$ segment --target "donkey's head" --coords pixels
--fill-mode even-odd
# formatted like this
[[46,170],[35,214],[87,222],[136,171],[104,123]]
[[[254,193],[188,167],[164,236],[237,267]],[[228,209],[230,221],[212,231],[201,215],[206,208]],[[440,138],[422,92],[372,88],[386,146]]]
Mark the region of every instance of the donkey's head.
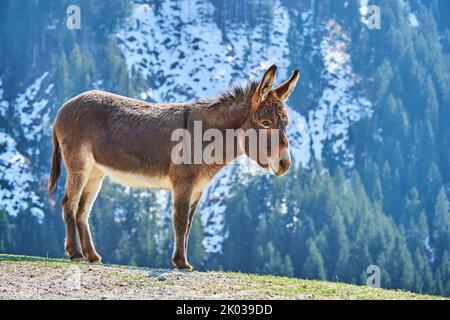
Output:
[[[275,82],[275,78],[277,67],[273,64],[265,73],[262,79],[256,88],[251,100],[251,111],[249,116],[243,126],[243,130],[255,129],[257,133],[257,146],[254,141],[253,144],[249,139],[245,139],[245,153],[262,167],[268,170],[274,174],[280,176],[287,172],[291,163],[288,138],[286,130],[289,120],[288,113],[284,103],[292,93],[296,85],[299,78],[299,70],[295,70],[289,80],[272,89]],[[256,149],[256,153],[251,151]]]

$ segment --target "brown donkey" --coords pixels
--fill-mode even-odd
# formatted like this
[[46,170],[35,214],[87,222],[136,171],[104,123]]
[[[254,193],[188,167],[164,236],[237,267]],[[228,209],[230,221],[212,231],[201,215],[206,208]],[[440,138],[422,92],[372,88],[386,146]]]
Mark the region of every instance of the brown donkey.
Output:
[[[253,83],[245,87],[235,87],[217,98],[189,103],[163,104],[154,104],[100,91],[89,91],[67,101],[58,112],[53,128],[53,151],[48,189],[50,195],[55,192],[63,158],[67,172],[67,178],[64,196],[62,202],[63,216],[66,227],[65,250],[72,261],[86,258],[91,262],[101,262],[101,257],[95,250],[88,223],[88,217],[105,175],[116,182],[139,188],[161,188],[171,190],[173,197],[173,223],[175,242],[172,263],[179,268],[192,268],[187,259],[187,243],[196,208],[204,190],[219,170],[236,157],[245,154],[276,175],[284,174],[290,165],[286,127],[288,123],[288,115],[284,103],[295,87],[299,77],[299,70],[294,71],[290,79],[272,90],[275,80],[276,66],[272,65],[265,73],[260,83]],[[223,147],[228,151],[232,145],[232,157],[215,154],[215,159],[222,157],[223,161],[196,163],[174,163],[172,153],[177,142],[173,141],[172,134],[176,129],[183,129],[192,134],[197,121],[202,123],[202,133],[211,128],[223,133],[230,129],[245,131],[249,129],[266,132],[266,136],[257,140],[269,139],[275,131],[279,140],[275,151],[268,150],[266,158],[249,154],[250,142],[237,134],[231,142],[223,141]],[[258,147],[268,145],[267,141],[258,141]],[[81,253],[77,243],[77,230],[81,246]]]

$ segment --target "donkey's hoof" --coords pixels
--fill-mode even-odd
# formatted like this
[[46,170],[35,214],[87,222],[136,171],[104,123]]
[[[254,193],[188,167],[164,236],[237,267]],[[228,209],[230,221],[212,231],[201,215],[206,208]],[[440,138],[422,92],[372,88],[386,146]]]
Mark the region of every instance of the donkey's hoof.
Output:
[[175,267],[179,269],[193,270],[192,269],[194,268],[186,261],[179,260],[173,259],[172,258],[172,262]]
[[84,260],[85,259],[83,255],[80,253],[76,253],[78,254],[75,254],[71,256],[70,257],[71,262],[79,262]]
[[100,255],[96,254],[94,254],[90,256],[89,255],[88,260],[89,262],[95,264],[101,264],[101,259],[102,259]]

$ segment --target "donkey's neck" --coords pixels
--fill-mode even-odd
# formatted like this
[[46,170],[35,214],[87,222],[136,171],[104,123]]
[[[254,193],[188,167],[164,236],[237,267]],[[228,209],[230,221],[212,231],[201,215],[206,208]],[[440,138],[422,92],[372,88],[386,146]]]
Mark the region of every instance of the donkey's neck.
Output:
[[[218,162],[205,166],[212,176],[229,163],[244,153],[241,147],[241,143],[239,139],[237,130],[241,129],[243,124],[251,114],[246,110],[251,110],[252,107],[243,102],[234,102],[230,101],[229,103],[214,104],[206,104],[200,103],[192,105],[187,114],[188,119],[185,129],[188,129],[193,137],[192,143],[194,147],[196,139],[204,139],[204,135],[206,131],[212,129],[219,130],[222,138],[218,141],[215,135],[213,140],[203,140],[202,144],[204,148],[212,143],[216,143],[221,140],[224,146],[220,149],[223,153]],[[202,123],[200,128],[198,122]],[[198,136],[199,132],[202,136]],[[228,132],[229,129],[233,132]]]
[[253,82],[244,87],[240,86],[235,86],[215,98],[204,101],[204,106],[201,110],[202,116],[211,128],[216,128],[220,130],[229,129],[239,129],[251,114],[251,102],[258,83]]
[[246,120],[249,115],[248,109],[250,109],[245,103],[241,102],[237,102],[235,103],[215,105],[210,105],[206,107],[201,109],[200,114],[205,128],[214,128],[223,131],[227,129],[239,129]]

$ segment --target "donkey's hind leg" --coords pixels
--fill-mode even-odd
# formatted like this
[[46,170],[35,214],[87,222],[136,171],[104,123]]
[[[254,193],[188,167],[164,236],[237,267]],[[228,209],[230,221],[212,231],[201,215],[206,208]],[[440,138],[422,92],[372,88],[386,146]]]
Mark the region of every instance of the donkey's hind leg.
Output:
[[102,184],[104,174],[94,167],[91,173],[82,193],[76,217],[77,228],[83,254],[91,263],[101,263],[101,256],[96,251],[92,239],[88,221],[91,210]]
[[65,193],[62,201],[63,215],[66,227],[65,250],[70,259],[74,261],[82,260],[84,258],[78,247],[76,235],[76,214],[83,189],[88,177],[86,172],[73,172],[68,170]]

